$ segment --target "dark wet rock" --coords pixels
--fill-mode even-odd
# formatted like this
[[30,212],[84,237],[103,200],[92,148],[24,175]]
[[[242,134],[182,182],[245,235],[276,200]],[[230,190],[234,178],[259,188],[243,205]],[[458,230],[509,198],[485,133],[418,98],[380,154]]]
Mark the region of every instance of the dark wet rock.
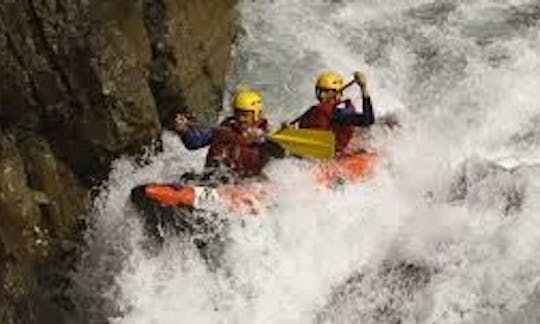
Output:
[[106,179],[111,161],[120,155],[140,152],[142,146],[157,140],[162,128],[159,118],[167,115],[167,109],[186,107],[202,120],[213,120],[221,106],[221,100],[234,32],[234,1],[110,0],[8,0],[0,2],[0,132],[0,302],[0,323],[59,322],[56,297],[61,298],[60,294],[41,294],[53,285],[62,287],[61,275],[49,269],[68,269],[78,252],[76,247],[88,202],[87,192],[90,188]]
[[224,74],[228,71],[230,56],[230,45],[235,34],[234,11],[235,0],[210,1],[145,0],[143,5],[145,22],[148,30],[152,51],[152,59],[149,82],[157,103],[162,121],[166,120],[175,109],[191,111],[200,120],[212,120],[217,117],[217,113],[221,108],[221,92],[225,85]]
[[153,98],[146,82],[146,67],[150,61],[150,50],[140,10],[136,5],[126,1],[120,9],[101,1],[59,1],[6,1],[0,7],[2,40],[0,44],[2,89],[0,93],[0,107],[3,126],[24,128],[45,136],[64,161],[84,180],[94,179],[99,172],[102,177],[106,173],[108,162],[119,154],[155,139],[159,133],[160,128]]
[[[55,317],[50,317],[56,312],[50,300],[43,298],[48,289],[43,289],[49,284],[46,279],[41,285],[39,275],[46,272],[47,267],[57,268],[60,263],[55,261],[58,255],[64,253],[64,241],[70,239],[75,235],[79,216],[85,211],[85,190],[67,167],[57,160],[44,139],[22,130],[15,134],[1,131],[0,150],[0,208],[2,215],[0,226],[1,257],[0,274],[3,289],[0,294],[7,302],[2,304],[4,308],[0,310],[5,316],[5,323],[25,321],[35,322],[32,317],[46,318],[56,322]],[[15,316],[16,314],[26,314],[30,317]],[[47,262],[53,263],[46,267]],[[20,309],[26,310],[21,313]]]
[[28,132],[20,132],[17,137],[17,145],[20,149],[24,162],[24,166],[27,176],[27,184],[33,191],[33,200],[40,210],[41,224],[48,229],[53,237],[65,237],[71,233],[79,215],[84,213],[87,201],[85,189],[72,172],[61,160],[56,158],[45,138],[37,136]]
[[335,287],[325,307],[316,317],[316,323],[402,323],[412,316],[408,311],[407,305],[414,302],[414,298],[429,284],[433,271],[427,266],[413,262],[403,261],[385,261],[378,268],[363,272],[358,272],[353,274],[341,284]]
[[1,212],[0,223],[0,254],[1,258],[0,271],[2,287],[0,291],[0,300],[4,301],[0,306],[0,313],[2,317],[2,322],[9,323],[17,323],[17,314],[28,313],[31,308],[31,301],[28,297],[34,289],[36,285],[34,265],[47,254],[47,239],[41,236],[42,232],[40,226],[40,214],[39,209],[33,198],[32,189],[28,187],[27,180],[22,157],[16,146],[15,137],[11,134],[0,132],[0,208]]

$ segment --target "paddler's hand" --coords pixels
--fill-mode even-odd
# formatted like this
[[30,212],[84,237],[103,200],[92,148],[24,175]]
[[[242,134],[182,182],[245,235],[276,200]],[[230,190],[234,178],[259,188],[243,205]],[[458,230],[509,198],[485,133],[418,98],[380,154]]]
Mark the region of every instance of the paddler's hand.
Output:
[[367,79],[364,73],[360,72],[361,71],[356,71],[354,74],[354,78],[355,82],[359,85],[362,91],[364,97],[369,97],[369,95],[367,89]]
[[186,132],[188,130],[189,126],[189,121],[186,115],[182,114],[177,114],[175,118],[174,124],[174,128],[177,132],[181,134]]
[[245,137],[249,143],[261,143],[265,141],[266,137],[266,133],[261,129],[257,127],[248,127],[243,133]]
[[356,71],[354,74],[354,79],[357,84],[361,87],[365,87],[367,84],[367,80],[365,74],[359,71]]

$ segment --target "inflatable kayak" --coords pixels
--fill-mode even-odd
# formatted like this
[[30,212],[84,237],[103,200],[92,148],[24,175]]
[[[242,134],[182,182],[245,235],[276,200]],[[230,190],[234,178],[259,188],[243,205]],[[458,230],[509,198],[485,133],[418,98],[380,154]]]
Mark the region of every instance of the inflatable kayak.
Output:
[[[130,199],[138,211],[146,233],[155,241],[160,244],[164,242],[168,236],[182,236],[194,238],[194,243],[200,248],[207,247],[208,243],[223,240],[224,234],[224,229],[227,225],[227,219],[223,217],[219,211],[228,210],[245,215],[254,215],[259,213],[261,209],[261,203],[266,195],[262,190],[263,186],[259,184],[248,185],[230,185],[226,184],[215,187],[189,184],[155,183],[148,183],[136,187],[131,190]],[[210,244],[210,246],[220,246],[220,244]]]
[[[196,174],[192,173],[183,175],[178,183],[149,183],[134,187],[131,193],[131,200],[140,212],[148,233],[162,241],[166,233],[180,234],[184,233],[196,238],[196,246],[208,246],[208,242],[222,239],[227,220],[222,217],[222,210],[228,210],[237,214],[250,215],[260,214],[267,204],[270,196],[265,190],[269,190],[267,182],[260,182],[247,185],[230,184],[235,182],[228,174]],[[375,152],[366,150],[365,143],[369,143],[369,133],[359,132],[349,143],[350,148],[354,153],[317,163],[314,167],[313,174],[317,183],[323,188],[334,189],[344,184],[364,181],[372,174],[378,161],[378,156]],[[393,119],[388,119],[392,122],[384,121],[380,123],[391,131],[400,125]],[[276,135],[282,136],[290,135],[283,130]],[[328,150],[324,146],[319,153]]]
[[133,188],[131,197],[132,201],[140,199],[141,196],[162,206],[183,207],[216,211],[226,208],[232,211],[244,214],[257,214],[260,210],[261,200],[264,194],[254,189],[253,186],[235,185],[223,185],[216,188],[192,185],[164,184],[150,183]]
[[[179,200],[174,201],[171,199],[186,199],[174,195],[173,190],[177,190],[182,194],[186,193],[179,186],[162,184],[157,186],[151,185],[141,185],[132,189],[130,199],[136,208],[144,230],[152,245],[157,244],[158,248],[171,237],[188,239],[196,246],[203,257],[207,260],[217,260],[223,243],[227,236],[227,230],[228,222],[216,213],[208,210],[200,209],[190,206]],[[163,188],[163,196],[155,197],[156,188]],[[163,201],[159,201],[160,197]]]
[[377,160],[377,154],[372,152],[363,152],[358,154],[345,156],[331,161],[320,163],[317,168],[315,173],[317,182],[323,186],[332,188],[347,183],[353,183],[362,181],[371,175],[375,167]]
[[[138,186],[132,189],[130,199],[137,209],[141,218],[146,234],[159,245],[163,244],[169,236],[190,238],[206,260],[219,260],[227,235],[228,218],[223,217],[223,210],[227,210],[235,214],[246,215],[259,215],[267,204],[270,196],[266,191],[269,184],[262,182],[247,184],[222,184],[214,186],[185,182],[180,184],[166,183],[149,183]],[[314,173],[317,183],[323,187],[332,189],[347,183],[362,181],[372,173],[377,157],[375,153],[361,153],[318,164],[315,168]]]
[[[253,183],[245,185],[224,184],[216,187],[188,184],[171,184],[149,183],[134,188],[131,195],[131,200],[137,205],[143,199],[163,207],[205,209],[203,210],[216,211],[226,209],[235,213],[255,215],[259,213],[263,205],[266,195],[263,183]],[[332,188],[345,183],[352,183],[362,181],[371,174],[374,168],[377,158],[375,153],[364,152],[359,154],[346,156],[331,161],[319,163],[314,171],[317,183],[322,186]]]

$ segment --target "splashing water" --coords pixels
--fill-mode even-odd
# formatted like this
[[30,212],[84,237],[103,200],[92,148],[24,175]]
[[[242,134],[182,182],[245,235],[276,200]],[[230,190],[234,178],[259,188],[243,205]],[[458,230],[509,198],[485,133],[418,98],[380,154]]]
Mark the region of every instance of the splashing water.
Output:
[[[165,152],[153,158],[150,164],[141,168],[125,160],[117,161],[107,190],[100,193],[94,214],[95,224],[89,235],[89,248],[78,277],[79,291],[105,296],[106,305],[101,307],[115,323],[540,323],[540,312],[536,306],[540,298],[540,261],[536,255],[540,244],[540,170],[537,166],[540,143],[540,24],[540,4],[536,1],[368,1],[244,1],[239,5],[242,32],[234,52],[236,63],[228,84],[231,89],[240,83],[253,85],[264,92],[268,118],[276,123],[294,117],[313,102],[313,75],[331,68],[348,74],[357,69],[366,71],[377,115],[396,111],[404,127],[397,134],[374,133],[382,160],[374,177],[361,184],[349,185],[338,191],[316,189],[308,163],[288,160],[273,162],[267,170],[274,202],[258,217],[231,216],[233,223],[221,270],[209,271],[197,253],[183,239],[172,240],[158,254],[148,255],[140,245],[144,239],[134,210],[125,204],[131,187],[147,181],[169,181],[190,168],[200,168],[205,152],[187,152],[172,134],[164,134]],[[358,102],[359,94],[349,89],[351,97]]]

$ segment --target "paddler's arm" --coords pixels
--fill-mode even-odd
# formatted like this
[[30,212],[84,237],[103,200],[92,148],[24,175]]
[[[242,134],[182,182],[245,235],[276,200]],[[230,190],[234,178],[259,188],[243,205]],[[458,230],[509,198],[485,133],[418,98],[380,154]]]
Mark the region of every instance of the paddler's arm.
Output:
[[363,127],[372,126],[375,122],[375,118],[372,103],[367,85],[367,81],[366,77],[363,73],[359,72],[355,72],[354,75],[355,80],[360,87],[362,98],[362,114],[357,114],[353,120],[352,124],[356,126]]
[[211,128],[202,128],[190,126],[188,130],[180,136],[182,141],[186,148],[190,150],[194,150],[210,145],[212,141],[214,133]]
[[352,125],[360,127],[366,127],[374,124],[375,120],[372,103],[367,86],[367,82],[366,78],[364,74],[360,72],[355,72],[354,77],[356,82],[360,87],[362,99],[362,113],[358,113],[352,109],[340,109],[335,111],[332,117],[334,123],[341,125]]
[[174,130],[179,134],[182,141],[186,148],[190,150],[194,150],[210,145],[213,139],[214,135],[214,130],[213,128],[190,124],[186,116],[179,114],[175,117]]
[[359,113],[354,111],[344,109],[340,109],[335,111],[332,116],[332,122],[336,124],[345,126],[348,125],[352,125],[360,127],[366,127],[374,124],[375,120],[371,100],[369,97],[362,97],[362,108],[363,112]]

